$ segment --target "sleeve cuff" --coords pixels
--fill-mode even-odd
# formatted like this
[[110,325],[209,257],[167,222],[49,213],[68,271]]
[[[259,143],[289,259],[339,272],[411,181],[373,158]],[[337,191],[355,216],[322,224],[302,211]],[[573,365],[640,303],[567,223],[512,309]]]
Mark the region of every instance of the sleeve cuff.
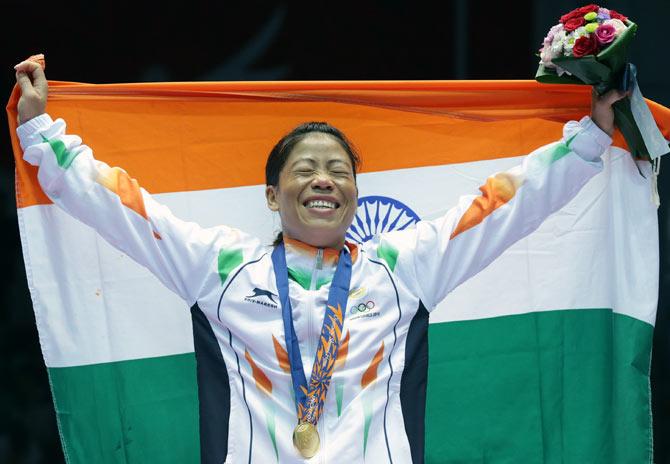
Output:
[[572,151],[585,160],[591,162],[598,161],[601,156],[610,146],[613,139],[598,127],[589,116],[585,116],[579,122],[573,121],[568,122],[564,128],[564,140]]
[[592,137],[593,137],[598,144],[602,147],[603,151],[608,148],[612,143],[612,137],[611,137],[601,129],[597,125],[589,116],[584,116],[579,122],[580,126]]
[[17,132],[21,145],[24,150],[31,146],[41,142],[41,139],[35,137],[37,132],[48,128],[53,124],[53,120],[48,114],[44,113],[29,120],[22,124],[17,128]]

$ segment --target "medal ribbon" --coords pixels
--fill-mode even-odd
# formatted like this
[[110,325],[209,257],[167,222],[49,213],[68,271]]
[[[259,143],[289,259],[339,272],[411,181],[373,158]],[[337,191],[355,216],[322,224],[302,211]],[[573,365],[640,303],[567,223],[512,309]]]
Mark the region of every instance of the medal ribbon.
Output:
[[306,380],[298,341],[295,331],[292,316],[292,309],[289,297],[289,286],[284,243],[280,243],[273,251],[272,259],[282,312],[283,324],[298,417],[299,422],[309,422],[316,425],[322,411],[337,357],[350,286],[352,263],[350,254],[343,249],[340,253],[336,270],[330,286],[327,305],[309,385]]

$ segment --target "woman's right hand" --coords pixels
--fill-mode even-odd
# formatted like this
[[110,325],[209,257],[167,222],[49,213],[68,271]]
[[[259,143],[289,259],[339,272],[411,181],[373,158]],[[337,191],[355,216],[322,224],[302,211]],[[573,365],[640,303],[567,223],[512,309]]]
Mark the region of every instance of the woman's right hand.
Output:
[[15,66],[16,74],[16,81],[21,90],[21,96],[17,105],[18,115],[18,123],[22,124],[35,117],[45,113],[48,90],[48,86],[44,71],[38,62],[30,60],[25,60]]

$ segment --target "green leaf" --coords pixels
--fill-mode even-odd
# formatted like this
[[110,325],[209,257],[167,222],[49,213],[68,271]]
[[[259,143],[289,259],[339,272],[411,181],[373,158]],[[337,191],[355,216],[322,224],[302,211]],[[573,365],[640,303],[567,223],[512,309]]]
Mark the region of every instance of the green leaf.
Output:
[[584,85],[584,82],[575,77],[565,74],[559,77],[554,69],[545,67],[543,64],[540,64],[536,73],[535,78],[538,82],[548,84],[573,84]]
[[597,61],[595,56],[590,55],[581,58],[567,57],[562,57],[552,60],[556,65],[568,71],[574,76],[586,84],[591,85],[596,85],[605,82],[609,82],[612,78],[612,70],[605,65]]

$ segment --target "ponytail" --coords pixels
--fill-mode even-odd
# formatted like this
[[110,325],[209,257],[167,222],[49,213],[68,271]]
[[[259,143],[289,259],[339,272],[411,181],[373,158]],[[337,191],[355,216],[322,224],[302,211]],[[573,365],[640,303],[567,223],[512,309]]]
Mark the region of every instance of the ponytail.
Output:
[[283,242],[283,232],[280,231],[276,236],[273,242],[273,247],[277,247],[279,245]]

